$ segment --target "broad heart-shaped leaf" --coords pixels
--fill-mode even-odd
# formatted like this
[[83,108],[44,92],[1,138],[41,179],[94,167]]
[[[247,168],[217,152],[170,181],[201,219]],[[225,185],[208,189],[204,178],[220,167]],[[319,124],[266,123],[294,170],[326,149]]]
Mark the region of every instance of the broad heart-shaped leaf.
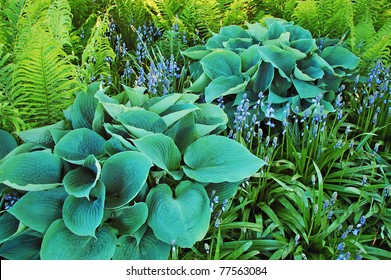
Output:
[[50,145],[54,144],[54,141],[52,137],[51,130],[60,130],[64,129],[64,121],[60,121],[60,122],[50,125],[42,127],[30,129],[30,130],[23,131],[19,133],[19,137],[26,143],[28,142],[46,145]]
[[211,79],[204,73],[202,73],[191,85],[191,86],[186,90],[192,92],[196,92],[198,93],[204,91],[207,86],[211,81]]
[[326,92],[326,90],[320,88],[312,84],[308,83],[307,82],[295,79],[292,79],[292,81],[301,99],[302,98],[314,98]]
[[199,60],[211,52],[211,50],[208,50],[204,45],[202,46],[197,46],[191,47],[181,52],[184,55],[190,58],[195,60]]
[[355,69],[358,65],[360,61],[354,54],[347,49],[343,47],[339,46],[330,46],[332,47],[327,47],[321,52],[320,56],[329,63],[331,67],[335,68],[336,67],[340,67],[351,70]]
[[209,198],[203,186],[198,183],[187,181],[182,181],[175,189],[175,195],[167,184],[161,184],[151,189],[147,197],[146,202],[149,209],[148,224],[152,229],[157,238],[168,244],[174,244],[183,248],[190,248],[198,241],[203,239],[208,230],[211,215],[209,205]]
[[187,149],[184,156],[184,160],[187,165],[183,167],[185,173],[188,177],[200,182],[210,183],[233,182],[237,182],[249,177],[256,173],[259,168],[263,166],[265,162],[249,152],[246,148],[237,142],[226,137],[222,136],[211,135],[203,137],[197,140],[191,145]]
[[15,148],[9,152],[2,158],[0,158],[0,165],[4,163],[6,161],[20,154],[27,153],[38,149],[43,147],[34,143],[23,143]]
[[10,152],[17,147],[17,143],[13,136],[9,133],[5,131],[0,129],[0,159],[1,159]]
[[84,160],[90,155],[93,155],[97,157],[104,153],[104,145],[106,140],[101,136],[95,132],[89,129],[85,128],[78,128],[80,129],[73,130],[62,137],[55,147],[53,152],[58,155],[67,161],[76,164],[83,164]]
[[114,211],[115,218],[111,224],[114,228],[118,229],[120,235],[130,235],[134,234],[138,230],[139,230],[142,225],[144,225],[147,220],[148,214],[148,206],[143,202],[134,204],[133,206],[126,206]]
[[144,108],[149,111],[158,114],[160,114],[167,110],[167,109],[173,105],[181,98],[181,94],[175,93],[171,94],[168,94],[160,97],[156,97],[149,100],[145,105],[144,103]]
[[44,233],[54,221],[62,217],[62,207],[67,195],[66,191],[61,187],[44,191],[30,192],[27,193],[12,207],[8,211],[24,224],[34,230]]
[[[141,129],[148,132],[159,133],[163,133],[167,128],[166,124],[162,118],[157,114],[153,112],[148,111],[144,109],[137,110],[125,112],[119,115],[119,121],[126,127],[133,127],[137,129]],[[135,131],[129,131],[132,133]]]
[[205,89],[205,101],[209,103],[215,99],[220,97],[232,94],[236,94],[245,90],[249,79],[244,80],[243,77],[233,76],[221,76],[211,81],[211,82]]
[[195,127],[194,114],[188,114],[182,118],[170,128],[170,129],[165,132],[165,134],[173,139],[176,145],[182,154],[183,154],[186,149],[190,144],[194,142],[195,131]]
[[88,198],[91,189],[95,186],[97,182],[100,177],[101,171],[101,167],[99,161],[93,155],[89,155],[86,159],[82,166],[70,171],[64,176],[63,181],[63,185],[68,194],[72,195],[76,197],[84,197]]
[[169,256],[170,250],[170,245],[163,242],[156,238],[150,228],[143,236],[139,242],[138,242],[136,238],[132,236],[123,236],[119,238],[115,252],[112,260],[167,260]]
[[82,128],[86,128],[91,129],[96,107],[99,101],[95,98],[95,94],[100,88],[100,82],[96,82],[89,85],[86,92],[80,91],[77,96],[73,104],[71,116],[72,124],[73,129]]
[[190,113],[200,109],[195,104],[191,104],[185,103],[183,104],[176,104],[167,109],[163,114],[162,112],[162,117],[167,127],[169,127],[174,123]]
[[240,54],[242,67],[242,72],[246,72],[253,66],[258,64],[261,58],[259,51],[260,46],[258,45],[253,45],[244,51]]
[[213,195],[218,198],[219,203],[223,203],[224,199],[229,199],[233,197],[237,191],[241,181],[237,182],[232,182],[212,183],[205,186],[205,188],[207,192],[210,197]]
[[228,118],[224,111],[218,106],[214,104],[204,103],[196,105],[202,110],[198,110],[196,113],[195,135],[195,138],[199,138],[204,136],[212,132],[217,134],[226,129],[226,125],[228,121]]
[[226,77],[231,76],[236,76],[241,77],[241,60],[240,56],[229,50],[221,49],[223,50],[217,50],[209,54],[203,58],[200,62],[206,75],[212,80],[222,76]]
[[284,74],[287,77],[289,77],[296,65],[296,60],[294,56],[294,55],[287,51],[283,50],[278,47],[271,45],[269,45],[265,46],[260,46],[259,51],[263,60],[270,63],[276,68],[277,68],[283,72],[280,74]]
[[253,85],[253,91],[258,94],[261,92],[265,92],[270,86],[274,78],[274,68],[271,63],[270,63],[263,61],[259,63],[259,66],[257,71],[255,75],[251,78],[251,82]]
[[144,93],[146,89],[147,88],[141,87],[131,88],[125,85],[122,85],[128,98],[130,102],[131,106],[135,106],[142,107],[149,99],[148,95]]
[[27,229],[14,237],[4,242],[0,248],[0,256],[9,260],[39,260],[40,251],[42,240],[42,233],[37,232],[31,229]]
[[106,188],[106,201],[105,208],[117,208],[130,202],[140,191],[143,187],[147,179],[152,163],[150,159],[145,155],[139,152],[133,151],[126,151],[114,155],[107,159],[103,166],[101,178]]
[[7,212],[4,212],[0,217],[0,244],[2,243],[8,239],[17,232],[19,225],[19,220],[12,215]]
[[40,255],[42,260],[110,260],[114,253],[117,240],[114,229],[112,229],[108,224],[104,224],[96,231],[96,237],[86,236],[79,236],[72,233],[66,226],[62,219],[54,221],[43,237],[42,245]]
[[175,144],[172,138],[160,133],[148,135],[133,141],[134,145],[144,154],[149,157],[154,164],[159,167],[169,172],[176,170],[180,167],[181,159],[181,154],[178,148]]
[[62,176],[62,169],[63,163],[60,157],[48,151],[36,151],[28,153],[23,153],[15,156],[4,162],[0,167],[0,182],[13,188],[24,191],[38,191],[53,188],[61,184]]
[[89,199],[85,198],[78,198],[70,194],[66,199],[63,206],[63,216],[64,222],[68,229],[72,231],[75,234],[81,236],[91,236],[95,237],[95,232],[96,228],[100,225],[103,217],[105,197],[105,188],[102,182],[98,181],[96,185],[91,191]]

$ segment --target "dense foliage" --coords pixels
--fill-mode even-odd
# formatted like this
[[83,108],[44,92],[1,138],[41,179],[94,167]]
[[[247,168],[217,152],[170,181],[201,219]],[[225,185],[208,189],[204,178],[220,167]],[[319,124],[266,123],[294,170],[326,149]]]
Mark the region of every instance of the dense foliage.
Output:
[[385,0],[254,1],[250,0],[179,1],[163,0],[43,0],[0,0],[0,257],[8,259],[382,259],[391,259],[391,88],[390,84],[391,4]]

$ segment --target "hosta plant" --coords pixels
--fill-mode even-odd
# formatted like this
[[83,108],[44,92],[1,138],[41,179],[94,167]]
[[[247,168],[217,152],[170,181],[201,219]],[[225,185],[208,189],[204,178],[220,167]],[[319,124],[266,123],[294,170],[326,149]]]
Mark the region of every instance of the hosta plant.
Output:
[[189,249],[207,233],[211,219],[210,200],[211,193],[220,196],[222,201],[233,196],[242,180],[253,175],[265,163],[237,142],[226,137],[215,135],[226,128],[227,116],[216,104],[196,104],[197,95],[173,93],[160,97],[150,98],[144,94],[145,88],[126,88],[123,92],[111,97],[105,94],[99,83],[92,83],[86,92],[80,92],[71,107],[65,111],[66,120],[49,126],[34,129],[19,133],[23,143],[17,147],[8,134],[2,133],[0,143],[10,143],[1,148],[0,180],[5,192],[13,189],[21,194],[20,200],[1,214],[0,257],[13,259],[168,259],[171,245]]
[[217,100],[224,101],[227,109],[238,106],[244,93],[252,105],[261,97],[261,119],[265,117],[276,119],[280,121],[284,121],[287,106],[297,114],[302,115],[313,106],[316,98],[320,98],[325,112],[333,110],[332,101],[344,78],[349,77],[358,64],[360,60],[347,49],[338,44],[330,45],[324,44],[322,48],[318,48],[316,41],[308,30],[281,19],[267,18],[264,25],[259,23],[247,24],[247,29],[234,25],[224,27],[207,41],[205,45],[192,47],[182,52],[188,57],[195,60],[190,67],[194,83],[188,88],[188,92],[204,94],[206,103]]

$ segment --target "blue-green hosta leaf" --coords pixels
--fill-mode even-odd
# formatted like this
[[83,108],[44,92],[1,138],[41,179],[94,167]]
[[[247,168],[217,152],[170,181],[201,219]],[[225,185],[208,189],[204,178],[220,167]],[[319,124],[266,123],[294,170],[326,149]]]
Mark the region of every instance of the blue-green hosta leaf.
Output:
[[297,25],[284,25],[284,27],[286,30],[286,31],[290,33],[290,36],[291,40],[308,39],[312,39],[312,37],[311,32]]
[[197,111],[196,113],[195,136],[195,138],[199,138],[204,136],[212,132],[216,134],[221,132],[226,129],[226,125],[228,121],[228,118],[223,109],[216,105],[207,103],[205,103],[196,105],[202,110]]
[[161,241],[154,236],[153,232],[149,229],[142,237],[139,242],[135,237],[131,236],[123,236],[119,238],[115,252],[112,260],[167,260],[169,256],[170,250],[170,245]]
[[9,133],[5,131],[0,129],[0,159],[1,159],[7,155],[10,152],[17,147],[17,143],[13,136]]
[[119,152],[122,152],[127,150],[118,138],[114,137],[111,137],[110,139],[106,141],[105,146],[105,152],[111,156]]
[[303,53],[309,53],[316,50],[317,48],[316,44],[315,39],[300,39],[296,40],[292,40],[290,43],[290,47],[294,49],[296,49]]
[[55,129],[59,129],[60,130],[64,129],[64,121],[60,121],[60,122],[50,125],[42,127],[30,129],[31,130],[22,131],[19,133],[19,137],[26,143],[27,142],[41,144],[46,145],[50,145],[54,143],[51,132],[51,130]]
[[63,163],[60,157],[47,151],[34,151],[36,152],[24,153],[15,156],[4,162],[0,167],[0,182],[13,188],[24,191],[36,191],[48,189],[61,185],[62,177],[62,169]]
[[63,181],[63,185],[65,189],[69,194],[79,198],[84,197],[88,198],[91,189],[95,186],[97,182],[100,177],[101,171],[101,167],[99,161],[91,154],[85,161],[82,166],[70,171],[64,176]]
[[347,49],[343,47],[339,46],[330,46],[332,47],[327,47],[321,52],[320,56],[330,64],[332,68],[340,67],[351,70],[355,69],[358,65],[360,61],[354,54]]
[[72,108],[71,118],[72,124],[73,129],[82,128],[86,128],[91,129],[94,116],[96,108],[98,101],[95,97],[95,93],[100,90],[100,82],[96,82],[89,85],[86,92],[80,91],[74,101]]
[[223,46],[227,49],[239,54],[240,53],[247,49],[254,44],[252,38],[230,38],[228,41],[224,42],[223,41]]
[[52,129],[51,131],[50,129],[51,136],[55,144],[57,144],[61,138],[71,131],[72,130],[66,130]]
[[72,163],[81,165],[84,161],[89,155],[94,155],[96,158],[104,153],[104,145],[106,140],[101,136],[95,132],[89,129],[85,128],[79,128],[68,133],[63,137],[60,140],[57,144],[54,149],[54,153],[58,155],[65,160]]
[[210,103],[217,98],[228,95],[233,94],[244,91],[248,83],[249,79],[243,79],[243,77],[233,76],[221,76],[211,81],[211,82],[205,89],[205,101]]
[[302,52],[301,51],[296,49],[289,46],[284,46],[283,49],[289,52],[294,56],[296,60],[301,60],[306,58],[307,56],[307,54]]
[[89,198],[84,197],[82,198],[78,198],[70,194],[66,199],[63,206],[63,216],[64,222],[68,229],[75,234],[81,236],[91,236],[95,237],[95,232],[97,228],[101,223],[103,218],[104,207],[105,199],[105,188],[102,182],[98,181],[96,185],[91,191]]
[[195,127],[194,114],[188,114],[182,118],[176,123],[168,130],[164,133],[173,139],[176,145],[182,154],[183,154],[186,149],[190,144],[194,142],[195,137],[194,139],[195,133],[194,135]]
[[263,166],[265,162],[252,154],[243,146],[237,142],[226,137],[211,135],[199,139],[189,146],[184,155],[184,160],[187,165],[183,167],[185,174],[189,177],[200,182],[218,183],[225,182],[235,182],[240,181],[251,176],[257,172],[259,168]]
[[66,226],[63,220],[56,220],[48,229],[43,238],[40,256],[42,260],[110,260],[114,253],[117,240],[114,229],[105,224],[97,230],[96,237],[86,236],[79,236],[72,233]]
[[207,86],[212,80],[204,73],[202,73],[201,76],[196,79],[187,90],[188,91],[192,92],[196,92],[198,93],[204,91]]
[[214,197],[218,197],[218,201],[219,203],[223,203],[225,199],[230,199],[234,196],[238,189],[238,188],[241,183],[241,181],[237,182],[231,182],[213,183],[206,185],[205,188],[210,198],[212,196],[212,193]]
[[128,132],[126,128],[122,125],[114,125],[107,123],[103,125],[107,133],[111,135],[114,139],[115,138],[120,141],[121,144],[128,150],[136,150],[136,148],[126,139],[129,139],[131,137],[130,132]]
[[152,163],[150,159],[145,155],[139,152],[131,151],[118,153],[108,158],[103,166],[101,178],[106,188],[106,208],[117,208],[130,202],[140,191],[143,187],[147,179]]
[[0,217],[0,244],[7,240],[8,239],[17,232],[17,231],[19,227],[19,220],[14,216],[7,212],[4,212]]
[[163,119],[167,127],[169,127],[177,121],[194,111],[199,110],[199,109],[196,105],[187,103],[183,103],[185,104],[176,104],[167,109],[162,115],[162,119]]
[[253,83],[253,91],[256,93],[265,92],[270,86],[274,78],[274,68],[271,63],[261,61],[258,69],[255,75],[251,78],[251,82]]
[[276,68],[280,70],[280,74],[286,76],[284,77],[289,77],[296,65],[296,60],[294,56],[294,55],[287,51],[283,50],[278,47],[272,45],[269,45],[265,46],[260,46],[259,51],[263,60],[270,63]]
[[211,53],[204,57],[200,62],[206,74],[209,78],[213,80],[219,77],[224,76],[222,77],[234,76],[241,77],[241,61],[240,56],[231,51],[223,49],[224,50],[218,50]]
[[206,44],[206,48],[209,50],[223,49],[224,48],[223,43],[224,42],[228,41],[231,38],[228,36],[217,34],[216,34],[207,40]]
[[247,31],[243,28],[237,25],[232,25],[228,26],[225,26],[221,28],[218,34],[224,36],[226,36],[230,38],[250,38],[250,36]]
[[198,241],[203,239],[208,230],[211,215],[209,205],[209,198],[203,186],[197,183],[186,181],[182,181],[175,189],[175,195],[169,186],[165,184],[161,184],[151,189],[147,197],[146,202],[149,209],[148,224],[152,229],[157,238],[168,244],[174,244],[180,247],[186,248],[190,248]]
[[180,99],[182,95],[177,93],[171,93],[173,94],[168,94],[160,97],[156,97],[149,100],[145,105],[144,103],[144,108],[149,111],[158,114],[160,114],[167,110],[167,109],[173,105]]
[[322,69],[310,66],[310,67],[304,69],[300,69],[296,67],[294,71],[294,77],[300,80],[305,81],[314,81],[323,77],[324,73],[324,72]]
[[42,146],[35,143],[23,143],[15,148],[9,152],[2,158],[0,158],[0,165],[2,164],[6,161],[16,156],[21,154],[26,153],[42,148]]
[[160,133],[155,133],[157,134],[152,134],[133,141],[134,145],[144,154],[149,157],[154,164],[159,167],[169,172],[176,170],[180,167],[181,159],[181,154],[178,148],[175,144],[172,138]]
[[62,217],[62,207],[67,195],[66,191],[61,187],[44,191],[30,192],[27,193],[12,207],[8,211],[23,223],[32,229],[44,233],[54,221]]
[[14,237],[4,242],[0,248],[0,256],[6,259],[11,260],[38,260],[39,258],[40,251],[42,240],[42,233],[37,232],[31,229],[27,229]]
[[256,23],[252,24],[246,23],[247,27],[248,27],[248,31],[247,31],[255,41],[262,42],[266,39],[266,36],[268,29],[264,26],[259,23]]
[[260,46],[258,45],[253,45],[241,53],[240,55],[242,67],[242,72],[246,72],[251,68],[259,63],[261,58],[261,55],[259,51]]
[[211,50],[208,50],[205,45],[201,46],[197,46],[191,47],[181,52],[184,55],[192,59],[199,60],[211,52]]
[[126,206],[119,209],[114,212],[115,217],[111,225],[115,228],[119,230],[119,234],[124,235],[132,235],[144,225],[147,220],[148,214],[148,206],[143,202],[134,204],[133,206]]
[[268,40],[279,39],[281,35],[282,34],[286,32],[286,30],[279,22],[275,21],[268,25],[268,30],[266,34],[266,38],[264,39]]
[[[137,137],[141,136],[137,134],[140,130],[140,129],[148,132],[159,133],[163,133],[167,128],[167,127],[163,119],[157,114],[153,112],[148,111],[144,109],[126,112],[119,115],[119,121],[132,133],[136,133],[136,138]],[[136,128],[133,131],[132,128]]]
[[123,113],[130,112],[128,111],[133,112],[137,110],[140,110],[140,108],[136,107],[129,107],[122,104],[108,103],[100,103],[103,107],[106,112],[116,121],[119,121],[119,116]]
[[326,90],[320,88],[307,82],[295,79],[292,79],[292,81],[301,99],[302,98],[314,98],[326,92]]
[[125,85],[122,85],[124,88],[126,94],[129,99],[131,106],[135,106],[142,107],[149,99],[148,95],[144,93],[146,89],[147,88],[141,87],[132,88]]

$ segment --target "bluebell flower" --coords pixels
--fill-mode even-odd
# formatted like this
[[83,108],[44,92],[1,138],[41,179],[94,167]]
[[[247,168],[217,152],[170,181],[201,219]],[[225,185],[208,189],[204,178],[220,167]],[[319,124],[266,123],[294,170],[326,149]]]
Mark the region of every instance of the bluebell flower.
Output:
[[338,244],[337,249],[340,251],[344,251],[345,247],[345,244],[346,243],[342,242]]

